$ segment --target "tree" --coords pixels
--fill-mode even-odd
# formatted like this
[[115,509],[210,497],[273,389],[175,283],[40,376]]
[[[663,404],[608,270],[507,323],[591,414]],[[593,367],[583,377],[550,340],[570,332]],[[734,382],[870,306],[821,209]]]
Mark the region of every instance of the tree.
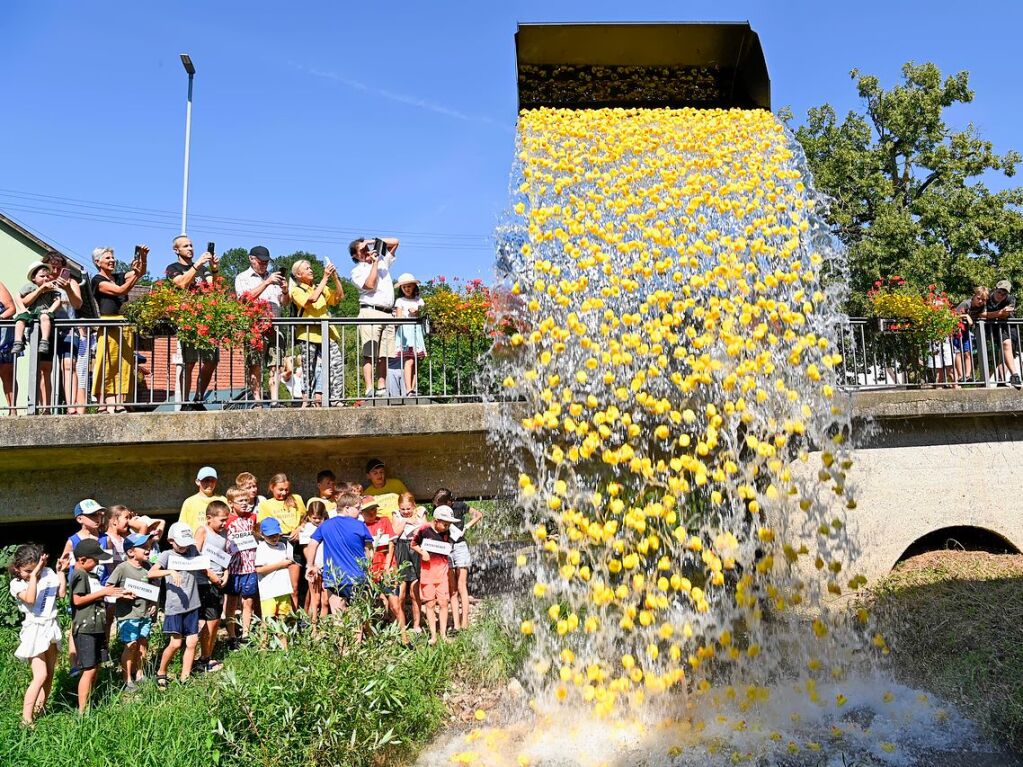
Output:
[[220,275],[226,279],[229,285],[233,285],[237,275],[249,268],[248,249],[241,247],[236,247],[224,251],[218,258]]
[[[344,299],[336,306],[331,309],[331,315],[340,317],[357,316],[358,312],[358,291],[350,280],[344,277],[343,267],[335,264],[341,277],[345,295]],[[274,268],[285,268],[290,281],[292,264],[300,260],[308,260],[312,267],[315,281],[322,279],[325,263],[315,254],[303,251],[297,251],[289,255],[274,258]]]
[[974,286],[1009,277],[1016,286],[1023,281],[1023,188],[992,192],[982,177],[993,171],[1012,177],[1021,155],[1014,151],[996,155],[990,142],[981,139],[972,124],[963,131],[950,131],[943,118],[948,107],[973,101],[966,71],[944,78],[936,65],[929,63],[918,66],[910,62],[902,67],[903,82],[886,91],[876,77],[851,71],[866,113],[851,111],[840,124],[830,104],[810,109],[805,123],[795,131],[814,176],[817,189],[831,198],[828,216],[836,236],[847,246],[850,269],[850,312],[862,312],[866,291],[877,279],[898,274],[917,288],[935,284],[955,296],[968,296]]

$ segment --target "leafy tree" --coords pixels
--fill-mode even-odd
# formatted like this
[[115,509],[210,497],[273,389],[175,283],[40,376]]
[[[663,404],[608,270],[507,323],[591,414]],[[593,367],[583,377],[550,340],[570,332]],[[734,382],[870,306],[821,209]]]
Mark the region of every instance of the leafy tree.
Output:
[[[341,277],[345,295],[344,299],[330,311],[332,315],[341,317],[354,316],[358,315],[358,291],[350,280],[344,277],[344,265],[335,264]],[[291,254],[274,258],[274,268],[285,268],[290,281],[292,264],[300,260],[308,260],[312,267],[315,281],[322,279],[325,263],[322,259],[315,254],[303,251],[297,251]]]
[[249,268],[248,249],[241,247],[235,247],[224,251],[218,258],[220,275],[226,279],[229,285],[233,285],[236,276]]
[[990,142],[981,139],[972,124],[961,132],[948,129],[943,116],[948,107],[973,101],[966,71],[944,78],[935,64],[914,65],[911,61],[902,67],[902,82],[886,91],[875,76],[852,71],[864,112],[850,111],[841,123],[829,103],[809,110],[806,122],[794,132],[804,150],[818,189],[831,197],[829,218],[835,234],[848,247],[851,289],[849,311],[859,313],[864,307],[866,290],[878,279],[897,274],[919,288],[935,283],[955,296],[968,296],[974,286],[1009,277],[1016,286],[1023,282],[1023,189],[1015,188],[993,193],[984,182],[984,175],[995,171],[1011,178],[1021,157],[1015,150],[996,155]]

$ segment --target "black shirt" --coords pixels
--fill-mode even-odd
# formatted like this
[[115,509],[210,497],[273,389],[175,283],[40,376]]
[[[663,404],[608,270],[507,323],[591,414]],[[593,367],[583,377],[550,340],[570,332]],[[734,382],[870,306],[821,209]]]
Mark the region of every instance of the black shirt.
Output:
[[464,501],[458,500],[453,500],[449,505],[454,515],[458,520],[457,525],[460,529],[464,530],[467,516],[468,518],[470,507]]
[[[166,268],[165,273],[166,278],[171,280],[184,274],[192,268],[193,264],[185,265],[179,261],[175,261]],[[212,280],[213,275],[209,268],[209,264],[204,264],[200,267],[198,267],[193,280],[193,284],[197,285]]]
[[[1015,298],[1010,294],[1006,294],[1006,297],[998,303],[993,297],[989,297],[986,306],[986,312],[991,313],[1001,311],[1005,309],[1010,309],[1010,317],[1015,309]],[[1004,318],[991,320],[999,325],[1007,326],[1008,317]]]
[[98,288],[100,283],[108,281],[112,282],[116,285],[121,286],[125,284],[125,273],[114,273],[111,279],[101,274],[94,275],[91,279],[91,286],[100,316],[121,316],[121,308],[128,300],[128,294],[117,296],[100,292]]

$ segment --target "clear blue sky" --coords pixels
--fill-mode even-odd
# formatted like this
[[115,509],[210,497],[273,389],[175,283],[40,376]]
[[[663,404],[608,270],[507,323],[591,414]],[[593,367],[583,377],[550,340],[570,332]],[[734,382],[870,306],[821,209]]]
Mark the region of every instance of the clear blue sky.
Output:
[[856,66],[892,84],[905,60],[934,61],[946,72],[970,69],[976,102],[952,115],[959,125],[971,120],[999,151],[1023,147],[1019,31],[1023,26],[1023,2],[803,2],[449,2],[387,3],[311,2],[49,2],[45,0],[5,0],[0,5],[4,107],[0,130],[0,210],[85,261],[95,245],[112,245],[126,258],[135,242],[148,242],[154,268],[169,262],[180,213],[186,78],[177,55],[186,50],[196,63],[188,230],[198,246],[215,239],[220,250],[263,243],[278,255],[302,248],[347,264],[345,243],[359,233],[403,237],[402,267],[422,276],[489,277],[493,258],[489,238],[507,197],[516,106],[513,34],[518,21],[749,20],[762,39],[772,80],[774,107],[791,106],[799,117],[809,107],[829,100],[842,112],[856,105],[848,70]]

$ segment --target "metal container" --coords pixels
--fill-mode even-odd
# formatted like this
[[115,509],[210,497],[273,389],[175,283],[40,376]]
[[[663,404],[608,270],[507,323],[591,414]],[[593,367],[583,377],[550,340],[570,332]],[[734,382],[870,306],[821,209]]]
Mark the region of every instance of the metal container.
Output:
[[557,108],[671,107],[770,109],[770,81],[759,37],[746,22],[736,23],[650,23],[520,24],[516,34],[519,109]]

